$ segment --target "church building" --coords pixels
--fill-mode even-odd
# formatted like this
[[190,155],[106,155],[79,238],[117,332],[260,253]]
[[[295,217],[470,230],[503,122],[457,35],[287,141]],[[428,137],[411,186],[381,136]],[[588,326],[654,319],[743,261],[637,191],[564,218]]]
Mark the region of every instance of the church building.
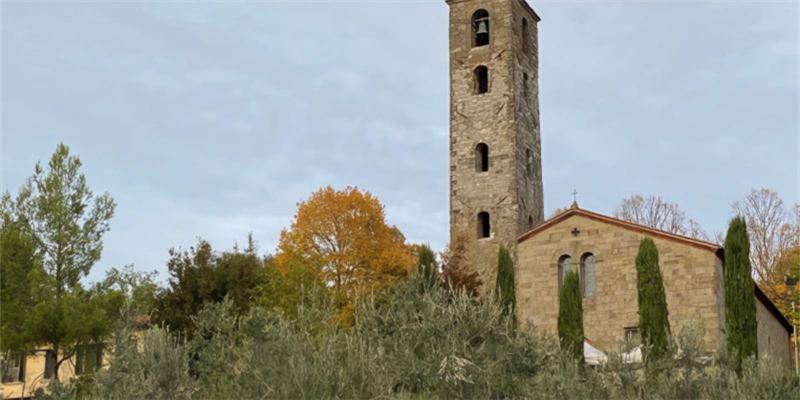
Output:
[[[706,329],[705,342],[709,350],[718,350],[725,344],[724,262],[723,249],[715,244],[652,229],[581,209],[575,204],[568,210],[546,221],[544,217],[539,102],[538,24],[541,19],[525,0],[445,0],[449,7],[450,93],[450,228],[451,243],[459,237],[466,241],[467,257],[483,282],[482,290],[485,295],[494,289],[499,247],[506,246],[515,262],[519,320],[525,325],[529,320],[538,330],[556,332],[559,289],[565,273],[570,270],[578,272],[582,284],[585,334],[595,347],[605,351],[617,350],[620,343],[638,336],[638,304],[635,261],[640,241],[645,235],[653,238],[658,247],[672,330],[676,332],[689,321],[698,321]],[[758,288],[754,287],[757,299],[758,331],[758,352],[790,366],[790,326],[787,320]]]
[[[518,318],[526,323],[532,323],[538,330],[556,332],[560,288],[567,272],[574,271],[579,274],[583,303],[585,337],[597,348],[605,351],[618,350],[621,343],[638,339],[638,301],[636,259],[641,239],[646,236],[653,239],[659,252],[659,265],[663,278],[671,329],[675,334],[688,322],[700,323],[705,330],[705,345],[708,350],[721,350],[725,344],[724,249],[715,244],[654,229],[581,209],[574,203],[570,208],[521,236],[518,242],[517,292]],[[754,284],[756,295],[758,353],[769,357],[787,368],[791,367],[790,343],[791,325],[759,288]]]

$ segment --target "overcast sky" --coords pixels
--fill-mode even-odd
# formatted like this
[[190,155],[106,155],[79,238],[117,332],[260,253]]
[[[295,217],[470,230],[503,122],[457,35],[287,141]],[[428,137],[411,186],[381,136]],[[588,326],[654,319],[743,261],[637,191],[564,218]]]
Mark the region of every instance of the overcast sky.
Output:
[[[80,156],[89,185],[96,193],[109,192],[118,203],[101,261],[88,278],[99,280],[108,268],[133,264],[139,269],[160,271],[164,280],[169,247],[192,246],[200,236],[222,251],[244,241],[251,230],[263,251],[273,253],[281,230],[290,224],[298,202],[326,184],[338,189],[351,185],[373,192],[385,206],[388,223],[398,226],[410,242],[427,242],[442,251],[449,235],[448,164],[449,101],[448,8],[443,0],[415,1],[292,2],[2,2],[2,189],[15,195],[39,159],[46,163],[61,140]],[[538,1],[530,3],[542,18],[539,27],[540,86],[545,215],[570,204],[576,188],[580,207],[609,215],[620,200],[634,193],[661,195],[680,206],[709,231],[725,230],[731,203],[758,186],[774,188],[789,203],[798,202],[798,2],[651,3]]]

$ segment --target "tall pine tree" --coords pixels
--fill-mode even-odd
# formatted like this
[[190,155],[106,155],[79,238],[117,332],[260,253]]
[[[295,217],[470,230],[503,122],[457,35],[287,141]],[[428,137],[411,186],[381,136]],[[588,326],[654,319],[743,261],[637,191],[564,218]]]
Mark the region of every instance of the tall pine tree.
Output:
[[37,162],[33,175],[26,180],[15,199],[6,191],[0,198],[0,208],[5,220],[19,222],[15,228],[24,233],[19,239],[26,238],[36,244],[37,261],[24,281],[8,283],[29,284],[37,290],[29,292],[35,306],[25,312],[20,337],[14,338],[16,343],[29,349],[50,346],[57,358],[52,370],[53,378],[58,382],[60,365],[74,356],[78,346],[100,340],[109,332],[115,311],[105,306],[111,303],[102,291],[86,290],[81,282],[101,258],[103,247],[102,237],[110,229],[109,222],[113,216],[116,204],[108,192],[95,197],[80,169],[82,164],[78,156],[70,154],[68,146],[60,142],[46,167]]
[[668,337],[670,330],[666,298],[662,275],[658,263],[658,251],[653,240],[646,237],[641,240],[638,254],[636,260],[639,313],[639,329],[643,340],[651,346],[647,359],[652,360],[661,358],[667,352]]
[[418,273],[422,276],[425,287],[433,287],[439,283],[439,276],[434,253],[428,245],[421,245],[418,252]]
[[573,271],[569,271],[566,275],[561,289],[559,303],[559,312],[557,326],[558,334],[562,350],[569,351],[571,355],[583,365],[585,361],[584,354],[584,331],[583,320],[582,297],[578,275]]
[[505,247],[501,246],[499,251],[498,268],[496,283],[495,296],[501,306],[503,311],[503,315],[510,316],[515,319],[516,302],[514,269],[513,262],[508,251]]
[[746,224],[743,218],[737,217],[730,222],[724,245],[725,263],[724,277],[726,314],[727,344],[728,350],[734,357],[736,370],[740,373],[743,359],[755,355],[757,350],[757,328],[755,291],[750,260],[750,244]]

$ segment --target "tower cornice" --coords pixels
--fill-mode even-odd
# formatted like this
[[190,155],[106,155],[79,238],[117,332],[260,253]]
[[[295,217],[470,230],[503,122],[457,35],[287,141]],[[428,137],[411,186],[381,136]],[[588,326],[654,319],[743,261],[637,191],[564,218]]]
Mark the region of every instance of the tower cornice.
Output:
[[[517,1],[533,15],[537,23],[541,21],[541,17],[537,14],[527,2],[526,0],[514,0],[512,1]],[[469,1],[471,0],[445,0],[445,3],[449,5],[465,2]]]

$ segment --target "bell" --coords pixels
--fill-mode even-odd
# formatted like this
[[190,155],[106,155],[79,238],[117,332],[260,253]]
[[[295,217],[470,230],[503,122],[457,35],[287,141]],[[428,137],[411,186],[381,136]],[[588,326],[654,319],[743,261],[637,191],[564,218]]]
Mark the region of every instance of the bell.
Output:
[[487,26],[486,21],[480,21],[478,25],[477,34],[488,34]]

